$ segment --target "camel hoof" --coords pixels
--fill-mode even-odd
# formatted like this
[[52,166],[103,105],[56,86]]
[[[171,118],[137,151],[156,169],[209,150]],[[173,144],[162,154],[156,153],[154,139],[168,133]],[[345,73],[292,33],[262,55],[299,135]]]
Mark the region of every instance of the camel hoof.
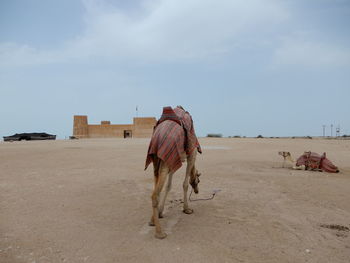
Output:
[[158,217],[159,215],[159,218],[164,218],[163,213],[159,213]]
[[154,222],[153,221],[149,221],[148,225],[151,226],[155,226]]
[[163,239],[167,237],[167,234],[163,232],[161,233],[157,233],[156,232],[155,237],[159,239]]
[[193,213],[193,209],[192,209],[186,208],[188,209],[185,209],[182,211],[186,214],[192,214]]

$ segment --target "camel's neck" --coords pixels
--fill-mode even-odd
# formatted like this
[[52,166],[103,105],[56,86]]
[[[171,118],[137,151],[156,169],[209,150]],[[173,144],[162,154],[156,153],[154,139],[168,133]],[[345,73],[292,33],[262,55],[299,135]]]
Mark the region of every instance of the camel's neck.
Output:
[[289,156],[287,156],[286,159],[291,162],[295,164],[296,162],[291,155]]

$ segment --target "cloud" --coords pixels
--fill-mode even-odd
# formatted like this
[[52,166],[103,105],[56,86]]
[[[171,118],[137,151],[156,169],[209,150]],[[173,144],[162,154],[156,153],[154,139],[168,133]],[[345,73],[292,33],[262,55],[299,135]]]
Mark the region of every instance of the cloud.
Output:
[[186,1],[170,0],[157,0],[143,1],[137,13],[131,13],[104,2],[89,0],[82,1],[86,9],[85,19],[85,30],[73,39],[68,40],[59,48],[48,50],[41,50],[18,43],[0,43],[0,66],[17,65],[35,65],[49,63],[56,63],[87,59],[93,57],[114,60],[132,59],[146,61],[180,61],[198,59],[203,59],[214,56],[222,56],[235,50],[238,46],[243,45],[245,36],[249,33],[259,32],[269,30],[287,19],[289,15],[287,9],[277,2],[272,0],[268,1],[253,0],[248,2],[243,0],[224,0],[217,2],[209,0],[190,0]]
[[350,50],[348,47],[344,47],[326,41],[316,40],[307,36],[310,34],[303,34],[305,33],[291,36],[283,39],[281,45],[275,50],[273,60],[273,67],[289,66],[313,68],[320,68],[341,67],[350,65]]
[[28,65],[44,63],[48,63],[49,61],[48,57],[41,55],[39,55],[37,50],[27,45],[20,45],[15,43],[11,43],[9,42],[7,43],[0,43],[0,65],[4,66],[23,65]]

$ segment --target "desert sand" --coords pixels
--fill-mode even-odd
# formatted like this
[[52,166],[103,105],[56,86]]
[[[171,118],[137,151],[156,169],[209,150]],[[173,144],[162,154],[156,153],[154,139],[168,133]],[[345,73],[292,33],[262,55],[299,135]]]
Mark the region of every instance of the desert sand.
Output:
[[[185,165],[174,175],[173,186],[166,203],[165,216],[160,222],[168,236],[165,240],[154,239],[154,228],[147,225],[151,215],[151,193],[153,186],[152,166],[144,172],[144,165],[149,139],[100,139],[61,141],[0,142],[0,263],[89,262],[97,263],[112,262],[313,262],[350,262],[350,161],[350,140],[292,139],[257,139],[201,138],[203,154],[198,156],[197,166],[202,175],[198,194],[191,198],[209,198],[213,191],[220,190],[212,200],[189,202],[194,211],[191,215],[182,214],[182,182],[184,177]],[[329,174],[320,172],[298,171],[282,167],[282,160],[277,151],[290,151],[294,158],[309,150],[320,153],[326,152],[329,159],[341,169],[339,174]]]

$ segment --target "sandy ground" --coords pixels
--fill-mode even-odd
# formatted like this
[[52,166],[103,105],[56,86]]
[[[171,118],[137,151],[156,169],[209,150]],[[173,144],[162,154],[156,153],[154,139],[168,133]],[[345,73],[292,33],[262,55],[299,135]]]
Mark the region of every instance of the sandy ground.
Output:
[[[184,175],[184,165],[174,177],[173,188],[166,203],[165,216],[161,222],[168,236],[165,240],[154,239],[154,229],[147,224],[151,214],[151,202],[150,197],[153,185],[152,170],[142,171],[149,139],[113,139],[0,143],[0,262],[27,262],[31,263],[60,262],[212,262],[350,262],[350,233],[345,227],[350,228],[350,141],[287,139],[200,139],[204,153],[198,156],[198,168],[202,173],[199,194],[193,198],[209,198],[214,190],[220,190],[212,201],[189,202],[195,214],[187,215],[181,212],[182,182]],[[318,172],[296,171],[286,168],[281,168],[282,160],[276,153],[281,150],[288,150],[297,158],[305,149],[321,153],[326,151],[329,158],[342,170],[338,175]],[[343,226],[340,230],[324,227],[332,224]]]

